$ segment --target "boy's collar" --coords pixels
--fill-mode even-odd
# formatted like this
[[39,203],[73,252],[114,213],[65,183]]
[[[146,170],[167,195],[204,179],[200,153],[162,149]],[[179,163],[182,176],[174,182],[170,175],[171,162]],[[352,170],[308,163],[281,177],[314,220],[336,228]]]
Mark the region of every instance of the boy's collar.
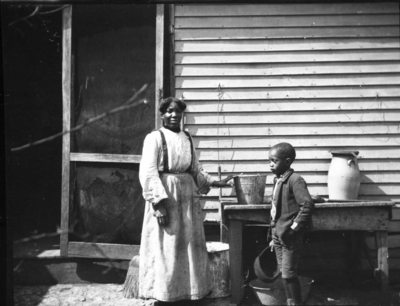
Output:
[[281,181],[286,181],[288,178],[294,171],[292,168],[289,168],[287,171],[280,176],[275,178],[276,180],[281,179]]

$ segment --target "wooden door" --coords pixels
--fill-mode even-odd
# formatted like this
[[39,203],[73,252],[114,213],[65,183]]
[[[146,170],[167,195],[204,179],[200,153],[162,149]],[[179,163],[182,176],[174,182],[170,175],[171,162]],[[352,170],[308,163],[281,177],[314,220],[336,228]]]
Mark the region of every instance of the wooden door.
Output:
[[[68,131],[76,129],[75,133],[65,133],[63,137],[61,243],[61,256],[124,259],[130,259],[139,252],[141,226],[144,203],[138,178],[138,165],[141,159],[141,150],[144,136],[159,124],[157,110],[158,100],[162,98],[163,84],[164,5],[128,5],[112,6],[94,5],[65,7],[63,14],[63,130]],[[136,103],[134,107],[130,106],[132,102]],[[114,113],[114,109],[123,109]]]

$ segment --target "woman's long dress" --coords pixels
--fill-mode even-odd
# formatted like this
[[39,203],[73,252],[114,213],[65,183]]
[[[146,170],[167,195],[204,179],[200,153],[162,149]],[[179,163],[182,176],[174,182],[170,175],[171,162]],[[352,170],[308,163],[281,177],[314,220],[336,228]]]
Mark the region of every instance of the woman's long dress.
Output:
[[[191,151],[190,141],[184,132],[175,133],[165,128],[160,128],[164,134],[168,150],[168,163],[170,173],[163,173],[164,160],[161,135],[159,131],[154,131],[145,138],[140,169],[140,181],[143,188],[143,193],[146,203],[141,241],[139,275],[139,297],[144,298],[151,298],[163,301],[192,300],[200,299],[209,293],[210,287],[208,254],[206,248],[201,206],[199,199],[200,192],[204,194],[208,192],[214,179],[202,170],[195,153]],[[166,208],[168,212],[169,222],[167,226],[160,226],[154,215],[153,204],[168,198]],[[192,165],[190,174],[185,171]]]

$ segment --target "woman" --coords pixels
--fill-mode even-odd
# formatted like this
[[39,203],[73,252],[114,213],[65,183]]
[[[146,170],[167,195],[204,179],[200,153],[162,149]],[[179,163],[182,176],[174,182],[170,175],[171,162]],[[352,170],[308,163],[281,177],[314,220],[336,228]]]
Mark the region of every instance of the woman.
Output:
[[181,131],[180,124],[186,104],[178,99],[174,98],[168,98],[163,100],[159,108],[163,122],[162,128],[147,135],[145,139],[139,175],[146,203],[141,241],[139,275],[139,296],[143,298],[171,302],[181,300],[198,300],[207,295],[210,291],[208,254],[207,254],[200,201],[200,194],[207,194],[211,186],[219,187],[231,186],[228,182],[232,176],[218,182],[201,168],[194,150],[192,140],[188,133]]

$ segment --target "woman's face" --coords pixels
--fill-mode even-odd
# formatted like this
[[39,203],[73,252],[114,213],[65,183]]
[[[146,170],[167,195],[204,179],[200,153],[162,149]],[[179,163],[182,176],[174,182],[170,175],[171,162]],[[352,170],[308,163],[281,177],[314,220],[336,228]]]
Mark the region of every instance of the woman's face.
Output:
[[180,127],[180,123],[183,115],[182,111],[176,102],[171,102],[167,109],[165,113],[161,115],[162,120],[163,118],[164,126],[168,127],[172,129],[177,129]]

